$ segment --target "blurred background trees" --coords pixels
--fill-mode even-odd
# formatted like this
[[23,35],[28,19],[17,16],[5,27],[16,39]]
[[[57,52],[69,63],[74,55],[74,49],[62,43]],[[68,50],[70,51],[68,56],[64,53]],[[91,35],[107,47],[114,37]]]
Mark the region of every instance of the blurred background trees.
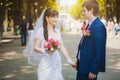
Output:
[[8,18],[8,20],[11,18],[15,19],[14,20],[15,25],[19,24],[20,20],[21,22],[22,16],[26,16],[27,19],[32,17],[32,18],[36,20],[39,16],[41,12],[44,8],[51,7],[55,9],[59,9],[58,8],[56,1],[57,0],[0,0],[0,17],[1,21],[0,19],[1,23],[0,24],[3,22],[4,18]]
[[[107,20],[113,20],[113,22],[116,17],[118,23],[119,21],[120,23],[120,13],[119,15],[120,10],[119,6],[120,2],[120,0],[97,0],[100,6],[100,12],[99,16],[102,18],[103,17]],[[77,19],[82,18],[83,18],[82,13],[81,15],[82,9],[82,5],[85,0],[77,0],[76,4],[74,4],[69,12],[73,17]]]
[[[66,9],[66,11],[70,13],[71,16],[75,19],[81,19],[79,18],[83,19],[83,17],[81,13],[82,9],[82,5],[85,0],[77,0],[76,4],[74,4],[68,11],[67,8],[60,8],[59,3],[57,3],[61,0],[0,0],[0,28],[2,25],[2,23],[5,18],[8,18],[8,20],[12,18],[13,18],[15,26],[16,25],[20,23],[18,22],[20,22],[23,15],[26,16],[27,19],[32,17],[34,20],[35,21],[36,21],[43,9],[48,8],[46,7],[51,7],[58,10],[62,9]],[[100,15],[98,16],[106,18],[108,20],[114,20],[116,16],[117,22],[119,22],[120,20],[120,13],[119,15],[120,10],[119,6],[120,2],[120,0],[97,0],[100,6]]]

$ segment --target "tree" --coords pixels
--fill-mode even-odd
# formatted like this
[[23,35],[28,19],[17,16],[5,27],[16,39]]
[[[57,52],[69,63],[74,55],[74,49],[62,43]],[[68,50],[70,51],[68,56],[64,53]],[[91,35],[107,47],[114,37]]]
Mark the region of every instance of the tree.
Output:
[[120,15],[119,11],[120,13],[120,8],[119,7],[120,1],[118,0],[113,0],[112,2],[111,0],[112,7],[111,5],[112,11],[112,17],[115,22],[115,18],[116,20],[116,22],[120,22]]
[[[58,8],[56,1],[57,0],[22,0],[22,10],[23,14],[27,16],[27,18],[28,18],[32,17],[34,20],[35,22],[36,20],[39,16],[40,14],[43,10],[44,9],[50,7],[55,9],[59,9]],[[28,5],[28,3],[29,3],[29,4]]]
[[[70,15],[76,19],[82,18],[83,20],[83,17],[81,13],[82,13],[82,4],[86,1],[84,0],[77,0],[76,4],[74,5],[73,6],[70,11],[69,13],[72,14]],[[97,0],[100,6],[100,17],[104,16],[105,18],[106,14],[106,9],[105,4],[105,0]]]
[[120,22],[120,10],[119,6],[120,4],[120,0],[116,0],[116,6],[115,10],[116,14],[117,22]]
[[86,1],[84,0],[78,0],[74,6],[73,4],[73,6],[69,12],[73,18],[77,19],[82,18],[84,17],[81,15],[82,9],[82,4]]
[[11,9],[8,13],[9,15],[8,16],[12,17],[14,21],[14,25],[19,25],[21,19],[22,13],[22,9],[21,11],[22,7],[21,4],[22,6],[22,0],[12,0],[10,1],[14,4],[11,5]]
[[106,17],[106,1],[104,0],[97,0],[100,7],[98,8],[100,9],[99,14],[100,17]]
[[3,23],[5,11],[5,1],[4,0],[0,0],[0,5],[1,3],[0,8],[0,39],[2,39],[3,27],[2,23],[3,25]]
[[111,20],[115,21],[115,18],[117,22],[120,22],[120,15],[119,14],[120,10],[119,6],[120,2],[120,0],[106,0],[106,15],[107,13],[106,17],[107,15],[107,20]]
[[[0,14],[1,16],[5,16],[5,13],[2,13],[6,11],[3,11],[3,9],[6,10],[8,9],[8,11],[7,15],[13,18],[15,22],[14,21],[15,25],[18,25],[19,24],[21,20],[23,15],[25,15],[27,19],[31,18],[31,16],[34,20],[34,22],[43,10],[44,9],[48,7],[55,8],[53,9],[58,9],[58,7],[56,1],[57,0],[0,0]],[[2,3],[5,2],[4,5],[7,5],[7,7],[2,5],[4,4]],[[7,9],[4,9],[5,8]]]
[[46,7],[50,7],[54,9],[58,10],[58,3],[57,5],[56,0],[47,0],[46,4],[45,5]]

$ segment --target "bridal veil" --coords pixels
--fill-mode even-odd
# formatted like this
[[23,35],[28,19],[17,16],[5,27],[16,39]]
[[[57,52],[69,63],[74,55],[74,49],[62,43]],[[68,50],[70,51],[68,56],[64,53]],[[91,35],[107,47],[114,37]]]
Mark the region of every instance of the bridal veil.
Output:
[[42,26],[43,28],[43,19],[45,10],[44,9],[40,16],[38,20],[35,25],[34,29],[34,33],[31,35],[30,39],[27,44],[23,52],[23,53],[27,59],[28,60],[28,64],[34,65],[37,66],[38,65],[40,60],[41,54],[34,51],[34,43],[35,35],[37,34],[38,36],[37,30],[39,30]]

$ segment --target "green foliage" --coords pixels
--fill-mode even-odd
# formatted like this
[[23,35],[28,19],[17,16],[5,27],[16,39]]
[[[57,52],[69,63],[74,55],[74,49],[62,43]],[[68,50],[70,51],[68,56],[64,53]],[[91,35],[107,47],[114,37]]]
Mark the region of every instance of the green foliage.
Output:
[[[73,18],[78,19],[80,18],[83,19],[82,12],[82,4],[86,1],[84,0],[77,0],[77,3],[74,5],[73,6],[69,12]],[[97,0],[100,6],[100,17],[105,16],[106,16],[106,9],[105,4],[105,0]]]
[[106,15],[106,0],[97,0],[100,7],[98,8],[100,8],[99,15],[101,17],[105,17]]
[[81,15],[82,9],[82,4],[86,1],[84,0],[78,0],[74,6],[73,4],[73,6],[69,12],[70,13],[72,17],[76,19],[83,18],[82,13]]
[[58,10],[58,6],[56,2],[56,0],[47,0],[46,4],[44,5],[47,7],[48,7]]

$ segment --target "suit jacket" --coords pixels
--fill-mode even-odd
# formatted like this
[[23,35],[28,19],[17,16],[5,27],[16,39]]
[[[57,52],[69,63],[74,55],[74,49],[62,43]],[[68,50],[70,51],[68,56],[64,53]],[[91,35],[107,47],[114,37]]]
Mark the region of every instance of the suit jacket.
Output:
[[83,39],[82,43],[79,43],[78,50],[78,54],[80,50],[80,61],[78,67],[78,72],[83,73],[88,73],[90,72],[96,74],[99,72],[105,72],[105,63],[106,47],[106,29],[104,25],[99,19],[100,18],[96,18],[92,23],[90,26],[89,31],[90,29],[90,36],[84,36]]

